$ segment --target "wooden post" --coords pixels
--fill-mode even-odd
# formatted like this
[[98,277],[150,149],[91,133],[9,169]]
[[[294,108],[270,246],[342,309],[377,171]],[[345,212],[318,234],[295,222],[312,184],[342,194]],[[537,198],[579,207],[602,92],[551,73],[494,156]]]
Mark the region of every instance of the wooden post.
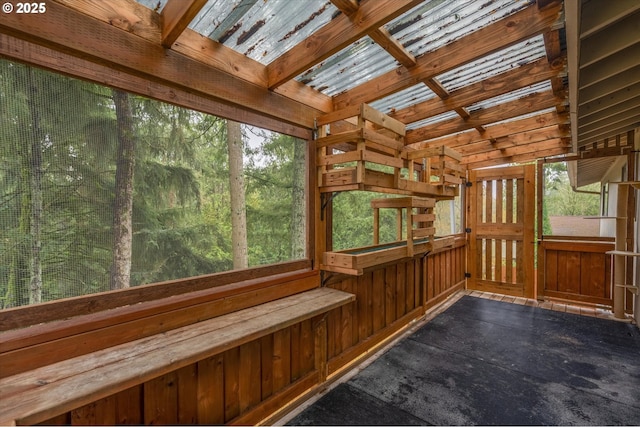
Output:
[[[617,254],[614,257],[613,312],[615,318],[621,319],[625,319],[625,307],[624,303],[625,297],[625,290],[624,283],[626,278],[625,267],[625,256]],[[628,186],[619,184],[618,183],[617,190],[616,230],[615,251],[626,252],[627,218],[619,216],[626,213],[628,198]]]
[[326,313],[314,319],[313,323],[314,327],[315,367],[317,371],[317,376],[318,384],[322,384],[326,379],[328,375],[328,368],[327,361],[328,357],[327,344],[327,325],[326,318],[327,314]]

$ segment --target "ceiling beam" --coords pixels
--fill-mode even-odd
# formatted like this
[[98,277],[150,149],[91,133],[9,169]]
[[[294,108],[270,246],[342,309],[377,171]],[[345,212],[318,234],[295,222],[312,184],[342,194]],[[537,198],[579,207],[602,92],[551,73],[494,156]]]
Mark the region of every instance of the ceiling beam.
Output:
[[455,147],[455,150],[464,156],[473,155],[496,150],[503,150],[511,147],[527,145],[553,139],[568,138],[570,135],[568,129],[563,126],[553,125],[547,127],[497,138],[495,142],[485,140],[475,143]]
[[551,90],[543,92],[532,94],[522,98],[504,103],[478,111],[472,112],[469,119],[455,118],[432,124],[418,129],[408,130],[405,139],[407,144],[418,142],[431,139],[472,128],[478,126],[482,126],[530,113],[555,106],[564,100],[555,97]]
[[161,12],[162,36],[161,44],[168,48],[173,44],[207,2],[207,0],[168,0]]
[[537,150],[533,152],[510,156],[504,155],[500,157],[483,161],[479,161],[474,163],[467,163],[466,166],[468,170],[511,164],[518,164],[531,162],[539,159],[556,156],[570,154],[572,150],[570,146],[562,146],[558,147],[542,150]]
[[[210,66],[256,85],[267,88],[268,82],[266,66],[220,43],[187,28],[180,35],[170,49]],[[161,44],[160,15],[152,10],[145,7],[133,0],[54,0],[82,13],[141,37],[153,43]],[[276,89],[274,92],[324,112],[332,111],[332,101],[330,97],[308,86],[296,81],[291,81]],[[236,10],[243,6],[248,6],[247,2],[243,1]]]
[[435,98],[388,114],[406,124],[432,117],[457,108],[466,106],[498,96],[526,86],[532,85],[556,76],[564,70],[564,64],[561,60],[550,66],[545,57],[535,62],[521,66],[454,91],[445,99]]
[[463,157],[461,164],[475,163],[491,159],[498,159],[502,157],[509,157],[527,154],[534,154],[538,151],[542,151],[561,147],[565,148],[569,146],[566,139],[555,138],[533,143],[509,147],[504,149],[499,149],[489,152],[471,155]]
[[417,65],[408,69],[401,67],[374,78],[356,87],[334,97],[334,109],[340,109],[353,105],[370,102],[387,96],[481,57],[507,47],[511,45],[549,30],[560,17],[560,6],[556,5],[540,11],[534,4],[523,10],[463,37],[435,51],[423,55],[417,58]]
[[269,87],[273,89],[288,81],[374,30],[419,4],[423,0],[367,0],[350,16],[342,14],[326,25],[270,63],[267,67],[269,78]]
[[369,36],[380,46],[396,59],[399,63],[408,68],[415,66],[417,63],[415,56],[411,54],[408,50],[383,27],[381,27],[369,33]]
[[558,125],[566,126],[568,123],[568,114],[559,114],[555,111],[553,111],[526,118],[513,120],[506,123],[495,124],[486,127],[485,133],[481,135],[474,131],[466,131],[456,134],[412,144],[409,146],[417,149],[443,145],[453,148],[481,142],[487,142],[507,136],[525,132],[530,132],[539,129],[551,126]]
[[5,14],[0,22],[0,32],[40,45],[113,68],[148,80],[195,93],[269,117],[280,119],[288,123],[313,128],[313,122],[319,111],[262,87],[249,83],[230,74],[204,64],[120,29],[82,14],[57,3],[52,2],[47,4],[47,13],[38,15]]

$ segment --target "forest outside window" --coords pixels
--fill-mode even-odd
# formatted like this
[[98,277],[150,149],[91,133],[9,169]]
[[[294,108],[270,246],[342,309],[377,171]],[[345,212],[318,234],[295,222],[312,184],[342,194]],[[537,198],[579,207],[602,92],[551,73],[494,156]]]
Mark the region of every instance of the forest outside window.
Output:
[[152,283],[306,258],[306,142],[302,140],[37,69],[6,61],[0,61],[0,292],[0,309]]

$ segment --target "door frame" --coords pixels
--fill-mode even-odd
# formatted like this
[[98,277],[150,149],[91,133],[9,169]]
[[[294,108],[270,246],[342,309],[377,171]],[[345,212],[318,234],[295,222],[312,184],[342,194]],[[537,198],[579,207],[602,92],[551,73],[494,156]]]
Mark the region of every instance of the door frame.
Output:
[[[468,258],[467,263],[469,272],[467,283],[467,289],[478,290],[520,297],[531,298],[536,298],[535,255],[535,218],[537,206],[536,197],[536,164],[528,164],[515,166],[469,171],[469,176],[467,190],[467,228],[469,243]],[[496,222],[482,223],[482,212],[478,209],[479,199],[478,193],[479,183],[486,182],[498,182],[504,179],[510,180],[514,179],[518,180],[517,188],[513,191],[512,198],[517,198],[515,208],[517,217],[514,222]],[[491,240],[492,236],[497,241],[502,242],[501,237],[506,237],[510,240],[516,241],[516,252],[512,258],[516,263],[517,283],[510,283],[498,280],[488,280],[482,277],[482,271],[479,267],[478,254],[483,248],[477,244],[483,240]],[[502,206],[502,199],[496,202],[496,213],[499,205],[500,211],[507,210],[508,206]],[[494,264],[485,258],[486,265],[485,270],[491,267],[495,270]],[[501,242],[499,256],[502,261],[502,243]],[[498,218],[502,218],[502,213],[496,214]],[[493,209],[491,205],[493,198],[489,202],[489,207]]]

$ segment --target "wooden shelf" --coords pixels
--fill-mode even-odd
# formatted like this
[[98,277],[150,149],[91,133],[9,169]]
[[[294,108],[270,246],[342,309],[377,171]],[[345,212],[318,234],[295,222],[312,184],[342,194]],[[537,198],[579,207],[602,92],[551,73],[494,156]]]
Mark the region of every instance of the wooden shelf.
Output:
[[333,112],[317,118],[317,122],[320,127],[320,137],[315,141],[317,150],[318,183],[321,193],[356,190],[445,199],[453,199],[459,192],[459,186],[464,180],[465,167],[460,164],[462,156],[450,147],[433,147],[421,149],[406,148],[404,139],[405,129],[404,124],[374,109],[365,103],[356,108],[352,107],[339,111]]
[[635,257],[640,257],[640,253],[637,252],[627,251],[611,250],[613,251],[607,251],[606,254],[614,255],[618,256]]

